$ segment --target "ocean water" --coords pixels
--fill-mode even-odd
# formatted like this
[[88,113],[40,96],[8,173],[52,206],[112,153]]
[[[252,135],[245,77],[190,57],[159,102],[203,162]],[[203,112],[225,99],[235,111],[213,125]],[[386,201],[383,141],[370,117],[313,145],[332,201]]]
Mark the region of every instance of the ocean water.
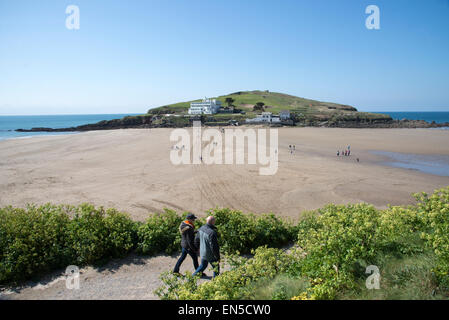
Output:
[[39,135],[49,135],[70,134],[74,133],[60,132],[62,133],[54,132],[47,133],[45,132],[27,132],[23,133],[14,131],[16,129],[30,129],[34,127],[62,128],[71,127],[98,122],[104,120],[118,119],[130,115],[138,115],[136,114],[90,114],[86,115],[47,115],[13,116],[0,116],[0,139],[17,138],[34,136]]
[[440,123],[449,122],[449,112],[378,112],[380,113],[387,114],[391,116],[394,120],[408,119],[413,120],[424,120],[430,122],[435,121],[436,123]]

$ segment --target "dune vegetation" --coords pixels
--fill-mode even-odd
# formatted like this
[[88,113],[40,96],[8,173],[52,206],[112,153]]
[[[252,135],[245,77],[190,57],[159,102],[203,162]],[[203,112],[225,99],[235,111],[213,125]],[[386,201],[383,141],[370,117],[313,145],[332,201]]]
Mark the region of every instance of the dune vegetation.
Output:
[[[208,214],[215,214],[224,261],[232,268],[210,281],[200,283],[188,273],[183,277],[177,277],[168,271],[160,275],[163,285],[155,291],[161,299],[445,299],[449,297],[449,186],[435,191],[431,196],[424,193],[415,194],[417,205],[405,207],[392,207],[380,211],[370,204],[330,205],[315,211],[305,213],[298,223],[278,218],[275,214],[255,215],[228,209],[212,209]],[[163,253],[172,254],[180,250],[179,224],[185,215],[169,210],[159,214],[151,214],[145,222],[132,221],[126,213],[85,204],[76,206],[46,204],[24,208],[7,207],[0,209],[0,284],[8,285],[39,276],[47,272],[73,264],[77,266],[102,264],[112,258],[123,257],[132,252],[144,255]],[[366,283],[373,266],[379,270],[379,289],[368,289]],[[204,223],[204,219],[199,219],[197,227]]]

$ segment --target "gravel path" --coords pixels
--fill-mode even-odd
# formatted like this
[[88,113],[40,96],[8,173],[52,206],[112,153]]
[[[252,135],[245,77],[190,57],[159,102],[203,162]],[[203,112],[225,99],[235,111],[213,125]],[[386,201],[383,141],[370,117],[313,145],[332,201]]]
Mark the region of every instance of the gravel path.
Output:
[[[52,274],[42,278],[39,282],[27,282],[23,286],[19,287],[0,288],[0,299],[25,300],[65,300],[69,299],[80,300],[101,299],[99,300],[118,299],[147,299],[154,300],[159,298],[152,292],[162,284],[159,277],[162,272],[172,270],[177,260],[178,256],[161,255],[152,257],[144,257],[131,255],[123,259],[112,261],[105,265],[99,268],[87,267],[80,269],[80,289],[66,289],[66,277],[63,275],[65,270],[61,270]],[[180,269],[182,274],[187,270],[193,270],[193,264],[191,258],[187,257]],[[206,272],[209,275],[213,273],[209,266]]]

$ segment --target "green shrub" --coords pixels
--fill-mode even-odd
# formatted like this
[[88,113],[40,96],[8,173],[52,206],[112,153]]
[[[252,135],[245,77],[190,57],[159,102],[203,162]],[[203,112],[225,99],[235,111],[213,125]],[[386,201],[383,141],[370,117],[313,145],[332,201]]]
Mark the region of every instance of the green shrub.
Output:
[[139,253],[149,255],[163,252],[170,254],[180,251],[180,247],[181,237],[179,231],[179,224],[183,221],[183,217],[175,213],[173,210],[165,209],[165,212],[161,214],[154,214],[150,217],[149,217],[145,223],[139,226],[137,231],[138,241],[137,249]]
[[136,224],[128,216],[113,209],[105,210],[101,207],[97,209],[93,205],[83,204],[78,207],[66,206],[56,206],[47,204],[39,207],[29,206],[25,209],[20,209],[9,207],[0,209],[0,283],[24,280],[31,276],[58,268],[65,267],[70,264],[80,265],[102,262],[111,257],[122,257],[134,247],[136,242]]
[[292,224],[282,220],[273,214],[267,214],[256,216],[253,214],[244,214],[240,211],[228,209],[217,209],[208,212],[215,217],[219,235],[219,240],[222,250],[229,253],[237,252],[242,253],[249,253],[251,250],[261,246],[280,247],[293,241],[296,237],[296,229]]
[[[296,226],[271,214],[257,216],[230,209],[216,209],[208,212],[215,216],[221,250],[227,253],[232,268],[209,282],[198,284],[197,279],[188,275],[183,280],[168,274],[162,275],[163,285],[155,292],[163,299],[252,299],[263,296],[275,299],[326,299],[351,297],[378,298],[431,298],[448,296],[449,288],[449,187],[435,191],[431,197],[424,193],[417,194],[418,206],[391,207],[386,210],[378,210],[368,204],[346,205],[329,205],[314,212],[303,213],[303,218]],[[29,206],[25,209],[7,207],[0,210],[0,283],[23,280],[40,273],[71,264],[83,265],[103,262],[112,257],[122,257],[135,248],[141,254],[173,253],[179,251],[181,238],[178,228],[184,218],[171,210],[150,216],[145,223],[133,222],[128,216],[113,209],[106,210],[86,204],[77,207],[67,206],[55,206],[48,204],[40,207]],[[368,291],[364,286],[367,265],[376,265],[380,270],[384,280],[381,285],[383,291]],[[298,245],[286,252],[269,247],[280,247],[296,240]],[[248,253],[255,248],[254,257],[250,259],[235,256],[239,253]],[[197,229],[204,223],[204,219],[199,219],[196,224]]]
[[[227,209],[214,210],[223,247],[229,252],[246,251],[253,246],[257,246],[264,241],[270,244],[280,244],[291,237],[279,238],[279,234],[285,235],[296,230],[298,247],[290,253],[281,253],[260,248],[253,259],[231,262],[235,267],[207,283],[198,285],[195,279],[188,277],[182,280],[165,275],[163,279],[164,286],[158,289],[157,294],[164,299],[251,299],[258,295],[277,299],[309,299],[329,299],[359,296],[367,298],[423,298],[444,297],[447,293],[447,277],[449,269],[449,188],[436,191],[430,198],[425,193],[418,196],[419,204],[415,207],[391,207],[386,210],[379,210],[368,204],[346,205],[329,205],[315,212],[307,212],[296,227],[289,227],[271,216],[258,217]],[[365,287],[366,269],[370,265],[376,265],[384,278],[380,291],[370,291]],[[425,240],[430,244],[434,253],[429,254]],[[435,286],[433,273],[442,287]]]
[[70,252],[66,246],[66,240],[65,235],[69,223],[69,219],[65,211],[71,209],[67,207],[46,205],[40,207],[30,206],[26,209],[22,209],[7,207],[0,210],[0,283],[11,281],[16,281],[25,279],[34,274],[50,270],[54,268],[62,266],[70,261]]
[[133,248],[136,236],[135,223],[127,216],[112,209],[106,210],[102,207],[96,208],[92,205],[86,204],[81,204],[76,210],[75,215],[68,226],[67,235],[68,246],[72,254],[72,260],[75,264],[82,265],[102,262],[109,258],[123,256]]
[[169,273],[162,274],[161,279],[163,283],[154,293],[164,300],[178,299],[187,300],[230,300],[247,298],[254,293],[250,285],[255,281],[262,279],[272,279],[279,273],[286,272],[289,268],[290,263],[293,258],[281,250],[273,248],[259,247],[254,252],[254,257],[245,261],[242,265],[230,271],[225,272],[210,281],[198,285],[197,278],[188,275],[183,279]]
[[415,194],[415,196],[418,201],[418,209],[428,227],[423,233],[422,235],[428,242],[438,259],[438,263],[434,269],[440,283],[444,288],[449,288],[449,186],[435,191],[430,197],[425,193]]
[[300,273],[312,279],[311,297],[319,299],[333,299],[339,290],[345,290],[353,288],[358,277],[364,276],[365,268],[369,265],[381,266],[384,254],[395,255],[408,254],[422,252],[423,244],[419,239],[418,234],[423,225],[417,210],[394,207],[381,211],[368,204],[358,204],[354,205],[342,206],[331,205],[319,210],[317,215],[306,218],[299,224],[298,245],[307,253],[306,257],[300,267]]

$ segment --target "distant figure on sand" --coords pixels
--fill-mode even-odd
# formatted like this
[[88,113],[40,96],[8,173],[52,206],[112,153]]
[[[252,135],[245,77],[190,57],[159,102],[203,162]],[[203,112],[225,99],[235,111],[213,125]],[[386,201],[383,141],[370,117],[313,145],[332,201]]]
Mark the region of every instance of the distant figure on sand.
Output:
[[356,162],[359,162],[359,158],[355,159],[358,161]]
[[179,230],[181,234],[181,244],[182,250],[181,255],[176,264],[173,271],[174,274],[179,274],[179,270],[181,265],[185,259],[188,253],[190,255],[193,261],[195,271],[198,267],[198,259],[197,252],[198,250],[194,243],[196,230],[195,229],[194,222],[197,218],[195,215],[191,213],[187,215],[186,220],[181,223],[179,227]]
[[195,238],[195,246],[200,248],[201,264],[192,275],[194,276],[199,273],[203,275],[203,271],[207,268],[209,262],[211,264],[214,270],[213,273],[213,278],[220,274],[219,273],[220,251],[219,250],[217,229],[215,226],[215,219],[213,216],[209,216],[206,221],[206,224],[199,229],[197,234]]

